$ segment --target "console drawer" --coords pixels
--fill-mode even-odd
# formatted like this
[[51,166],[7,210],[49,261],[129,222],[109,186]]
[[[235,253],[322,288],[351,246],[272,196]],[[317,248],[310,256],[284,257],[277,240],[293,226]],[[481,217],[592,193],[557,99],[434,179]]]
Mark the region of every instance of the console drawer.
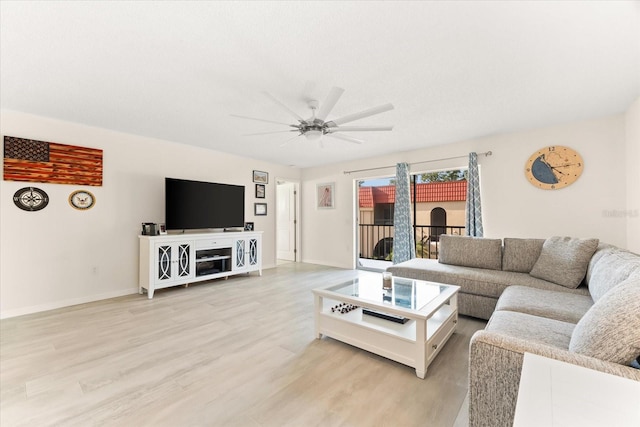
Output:
[[196,249],[210,248],[221,247],[233,247],[233,239],[204,239],[202,240],[196,240],[195,245]]

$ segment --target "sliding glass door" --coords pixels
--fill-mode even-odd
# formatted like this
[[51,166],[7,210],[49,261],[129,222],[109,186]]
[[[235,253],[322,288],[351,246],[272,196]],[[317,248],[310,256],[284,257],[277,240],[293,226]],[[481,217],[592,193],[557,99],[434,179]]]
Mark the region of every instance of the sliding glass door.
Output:
[[[416,256],[423,258],[438,258],[439,240],[441,234],[455,234],[464,235],[466,188],[466,169],[422,173],[411,175],[412,211],[416,249]],[[395,176],[357,181],[356,203],[357,209],[357,268],[372,270],[382,270],[391,265],[393,249],[394,228]]]

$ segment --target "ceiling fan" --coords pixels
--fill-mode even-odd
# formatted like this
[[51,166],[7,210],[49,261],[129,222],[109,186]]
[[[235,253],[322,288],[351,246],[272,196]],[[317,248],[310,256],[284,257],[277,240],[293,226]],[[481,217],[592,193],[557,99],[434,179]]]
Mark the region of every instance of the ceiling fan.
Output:
[[263,93],[282,109],[286,111],[296,119],[297,123],[292,124],[232,114],[234,117],[290,126],[291,130],[255,133],[244,135],[260,135],[295,132],[299,134],[286,141],[282,145],[293,139],[304,135],[307,140],[314,141],[318,140],[322,144],[321,139],[324,135],[359,144],[365,141],[336,132],[386,131],[391,131],[394,126],[341,126],[344,124],[391,110],[395,107],[390,103],[368,109],[331,120],[327,120],[330,113],[344,92],[343,88],[333,87],[329,93],[323,104],[319,105],[317,100],[308,100],[308,105],[311,110],[311,118],[305,119],[267,92]]

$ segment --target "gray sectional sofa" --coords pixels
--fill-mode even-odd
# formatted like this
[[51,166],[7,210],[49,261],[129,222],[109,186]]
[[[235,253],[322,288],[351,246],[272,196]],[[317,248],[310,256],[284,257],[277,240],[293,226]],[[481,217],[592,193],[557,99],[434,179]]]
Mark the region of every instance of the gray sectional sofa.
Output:
[[414,259],[388,268],[394,275],[459,285],[459,313],[489,320],[485,329],[473,335],[470,346],[469,377],[469,426],[512,426],[524,354],[528,352],[639,381],[640,377],[637,360],[640,355],[640,255],[590,239],[559,237],[544,239],[488,239],[441,235],[439,260]]

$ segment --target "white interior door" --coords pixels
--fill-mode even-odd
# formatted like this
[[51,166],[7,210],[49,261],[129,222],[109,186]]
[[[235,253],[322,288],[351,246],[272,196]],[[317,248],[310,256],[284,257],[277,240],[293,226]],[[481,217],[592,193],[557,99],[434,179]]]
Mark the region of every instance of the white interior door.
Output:
[[276,221],[277,235],[277,258],[283,260],[296,261],[296,187],[295,183],[287,182],[277,184],[277,193],[276,197],[277,203]]

